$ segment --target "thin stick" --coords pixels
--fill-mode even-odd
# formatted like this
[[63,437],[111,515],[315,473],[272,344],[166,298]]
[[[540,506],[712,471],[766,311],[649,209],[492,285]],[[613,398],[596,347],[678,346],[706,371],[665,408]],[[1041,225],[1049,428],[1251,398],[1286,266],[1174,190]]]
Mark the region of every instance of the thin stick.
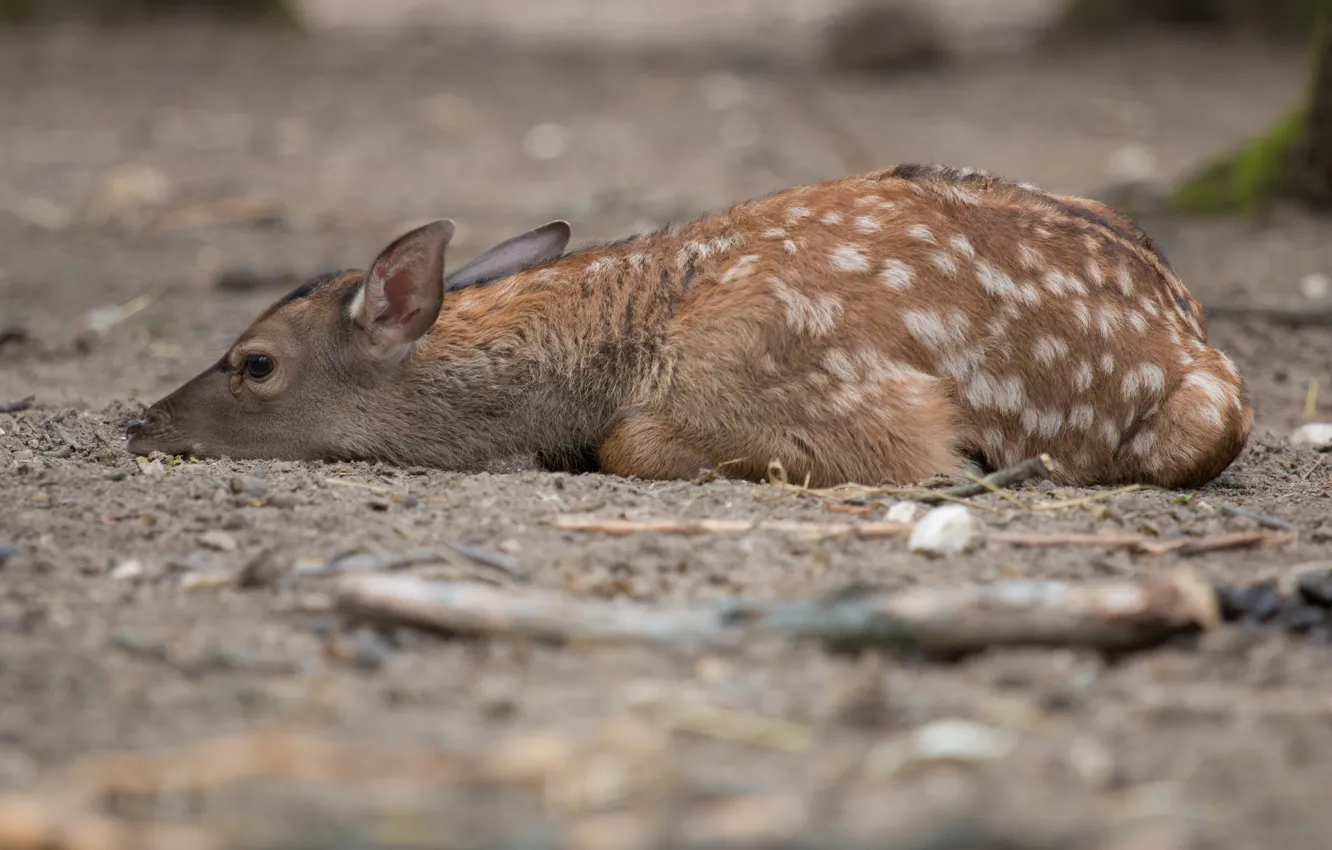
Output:
[[520,565],[505,557],[458,543],[445,542],[446,551],[424,548],[411,550],[395,555],[368,554],[356,549],[336,554],[323,564],[305,572],[306,575],[326,576],[349,572],[392,572],[419,566],[441,563],[481,567],[498,572],[506,579],[527,580],[527,573]]
[[1304,411],[1304,418],[1307,420],[1313,420],[1317,411],[1317,405],[1319,390],[1319,383],[1317,379],[1311,377],[1309,381],[1309,385],[1305,400]]
[[1033,504],[1029,509],[1036,511],[1058,510],[1068,508],[1079,507],[1135,491],[1148,489],[1137,483],[1118,488],[1093,494],[1080,498]]
[[353,616],[435,631],[593,641],[638,641],[671,644],[690,641],[733,646],[749,637],[766,635],[819,639],[840,647],[851,645],[963,653],[997,645],[1054,645],[1126,650],[1151,644],[1178,632],[1219,623],[1216,595],[1208,585],[1188,571],[1111,582],[1013,581],[955,587],[918,587],[886,594],[867,593],[773,604],[737,600],[717,608],[667,608],[631,602],[581,599],[559,591],[532,588],[504,589],[468,582],[433,582],[414,576],[364,575],[344,578],[337,594],[337,607]]
[[1322,463],[1326,455],[1320,453],[1314,463],[1310,466],[1308,470],[1301,474],[1300,479],[1303,482],[1307,481],[1314,471],[1316,471]]
[[762,521],[715,519],[668,519],[626,520],[571,516],[557,516],[552,523],[553,527],[560,530],[619,535],[646,533],[684,534],[720,534],[768,531],[821,536],[835,536],[854,534],[863,537],[887,537],[909,532],[910,524],[890,522],[809,522],[776,520]]
[[998,470],[973,483],[960,485],[935,492],[927,491],[915,497],[918,501],[929,503],[950,498],[967,498],[1002,488],[1007,488],[1034,478],[1046,478],[1050,473],[1050,467],[1053,462],[1048,455],[1043,454],[1037,457],[1028,459],[1013,466]]
[[1113,549],[1126,549],[1152,555],[1159,555],[1168,553],[1195,554],[1227,549],[1269,545],[1288,540],[1287,536],[1273,535],[1258,531],[1216,535],[1198,538],[1180,538],[1164,540],[1140,535],[1057,534],[1042,535],[1038,534],[1000,532],[988,535],[987,540],[1019,547],[1103,547]]
[[1298,530],[1297,526],[1283,519],[1268,515],[1230,504],[1223,504],[1220,509],[1221,513],[1226,516],[1247,518],[1253,520],[1261,526],[1269,529],[1294,532]]

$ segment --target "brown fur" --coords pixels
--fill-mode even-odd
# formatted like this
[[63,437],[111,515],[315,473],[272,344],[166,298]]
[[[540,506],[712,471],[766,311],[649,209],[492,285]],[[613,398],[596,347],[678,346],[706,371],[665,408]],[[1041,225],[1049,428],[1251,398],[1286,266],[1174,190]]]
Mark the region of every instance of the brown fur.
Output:
[[[1147,235],[1126,218],[1098,202],[1049,194],[972,171],[906,166],[782,191],[662,231],[572,253],[493,281],[446,293],[430,330],[377,359],[362,353],[362,326],[346,314],[358,301],[359,273],[329,277],[299,299],[276,306],[244,333],[228,355],[230,383],[204,375],[153,407],[130,447],[240,456],[361,457],[466,470],[521,451],[576,458],[591,447],[605,472],[649,478],[687,478],[709,467],[736,478],[760,479],[779,460],[791,479],[819,486],[851,481],[904,483],[955,470],[971,455],[996,468],[1045,451],[1057,460],[1056,480],[1072,484],[1148,483],[1169,487],[1195,487],[1218,475],[1240,452],[1253,422],[1245,387],[1228,358],[1206,344],[1203,313]],[[236,373],[238,357],[256,345],[274,347],[289,363],[282,392],[257,400]],[[391,248],[375,262],[397,263]]]

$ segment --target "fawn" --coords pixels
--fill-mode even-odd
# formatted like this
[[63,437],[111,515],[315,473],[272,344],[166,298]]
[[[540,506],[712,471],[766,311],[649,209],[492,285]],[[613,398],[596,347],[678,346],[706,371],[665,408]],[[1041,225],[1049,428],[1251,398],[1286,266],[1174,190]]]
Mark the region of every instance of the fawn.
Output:
[[463,470],[527,452],[547,466],[653,479],[691,478],[708,468],[728,477],[761,480],[778,460],[792,480],[823,487],[845,482],[902,484],[960,470],[969,460],[994,469],[1043,452],[1055,459],[1052,481],[1072,485],[1141,483],[1171,488],[1196,487],[1216,477],[1238,456],[1253,426],[1244,380],[1226,355],[1207,344],[1204,313],[1148,236],[1126,218],[1096,201],[1053,194],[973,170],[906,165],[779,191],[660,231],[566,253],[570,227],[559,220],[507,240],[446,277],[444,256],[454,225],[442,219],[397,237],[362,271],[330,273],[300,286],[260,315],[215,365],[148,409],[128,430],[129,450],[241,458],[362,459]]

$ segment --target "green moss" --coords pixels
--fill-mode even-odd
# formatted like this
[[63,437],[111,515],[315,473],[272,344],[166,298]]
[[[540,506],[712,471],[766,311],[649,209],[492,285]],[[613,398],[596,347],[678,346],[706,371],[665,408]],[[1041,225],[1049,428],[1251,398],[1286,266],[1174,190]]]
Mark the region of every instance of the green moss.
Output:
[[1195,175],[1185,180],[1172,191],[1168,204],[1175,210],[1191,214],[1210,215],[1239,212],[1258,213],[1266,209],[1273,199],[1284,190],[1293,153],[1302,140],[1308,110],[1302,106],[1278,120],[1266,134],[1248,143],[1238,150],[1208,165]]

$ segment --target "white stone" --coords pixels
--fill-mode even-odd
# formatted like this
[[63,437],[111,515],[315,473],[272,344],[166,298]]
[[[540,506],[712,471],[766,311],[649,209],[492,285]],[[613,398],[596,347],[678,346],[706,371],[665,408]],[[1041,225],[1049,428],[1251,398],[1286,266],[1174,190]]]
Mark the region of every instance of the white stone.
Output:
[[919,505],[914,502],[904,501],[893,505],[886,513],[885,518],[888,522],[903,523],[910,523],[914,521],[919,511]]
[[1320,450],[1332,448],[1332,423],[1318,422],[1311,422],[1301,426],[1294,431],[1290,438],[1291,445],[1299,446],[1308,445]]
[[933,509],[917,522],[911,533],[908,543],[909,551],[934,555],[955,554],[965,551],[975,537],[976,523],[971,511],[965,505],[951,504]]
[[974,763],[999,760],[1008,756],[1016,750],[1019,736],[1013,730],[998,728],[959,718],[945,718],[927,724],[903,736],[896,736],[880,743],[871,749],[866,759],[865,773],[876,778],[886,778],[916,764],[935,762]]
[[110,578],[120,580],[131,580],[139,578],[144,574],[144,568],[141,562],[133,558],[120,561],[113,566],[108,574]]
[[1300,293],[1307,299],[1316,301],[1327,298],[1332,291],[1332,278],[1325,274],[1319,273],[1311,273],[1302,277],[1299,284]]

